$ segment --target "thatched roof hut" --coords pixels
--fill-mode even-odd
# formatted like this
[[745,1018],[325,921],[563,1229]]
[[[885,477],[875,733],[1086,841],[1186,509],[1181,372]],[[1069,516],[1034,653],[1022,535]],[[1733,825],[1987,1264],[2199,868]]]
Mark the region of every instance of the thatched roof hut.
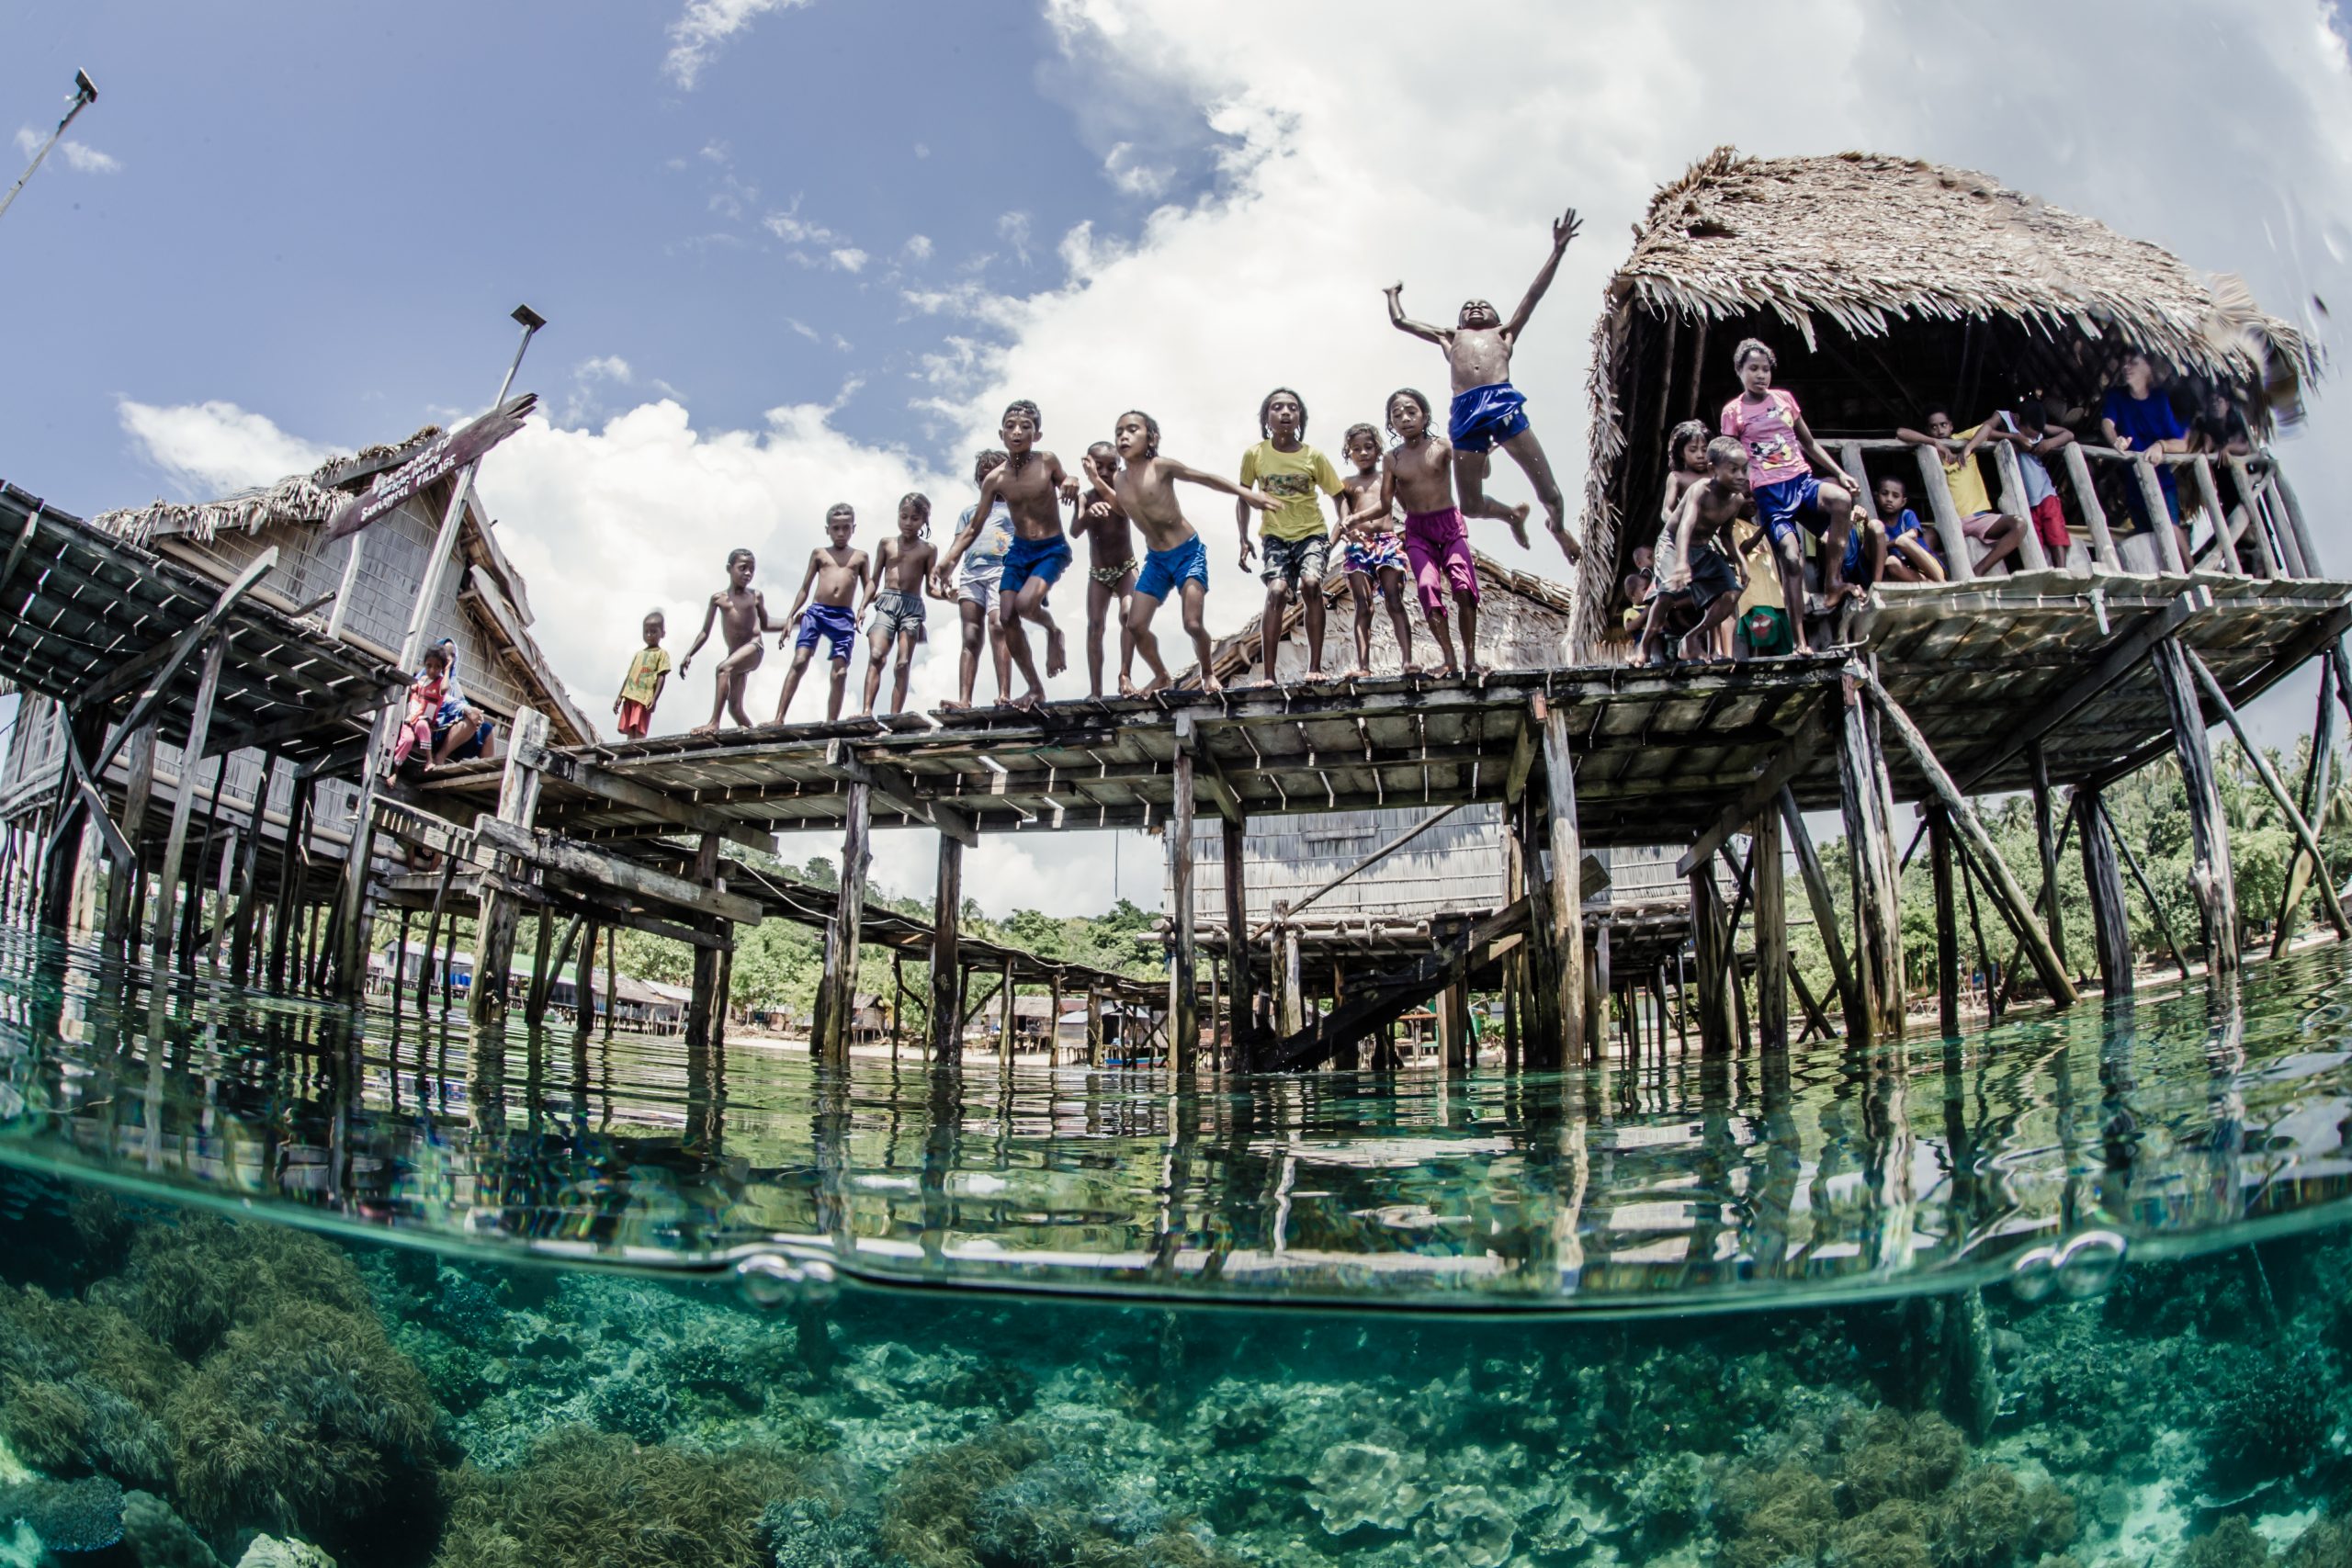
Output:
[[1753,159],[1719,147],[1653,197],[1629,256],[1609,284],[1589,366],[1590,437],[1577,634],[1584,647],[1600,631],[1633,546],[1647,542],[1665,475],[1665,434],[1672,423],[1694,416],[1709,423],[1738,388],[1728,356],[1743,336],[1771,343],[1817,434],[1883,434],[1918,417],[1925,402],[1951,400],[1963,423],[2014,389],[2038,387],[2056,401],[2093,412],[2124,347],[2146,350],[2177,377],[2230,389],[2259,429],[2291,406],[2300,378],[2312,369],[2310,347],[2292,327],[2262,313],[2238,278],[2201,275],[2169,254],[1969,171],[1874,154]]

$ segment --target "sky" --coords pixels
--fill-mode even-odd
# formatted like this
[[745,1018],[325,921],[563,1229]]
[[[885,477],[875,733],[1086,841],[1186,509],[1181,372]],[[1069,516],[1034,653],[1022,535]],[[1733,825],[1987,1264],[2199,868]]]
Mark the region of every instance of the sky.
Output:
[[[2334,344],[2327,308],[2352,298],[2352,92],[2342,14],[2313,0],[2102,0],[2036,12],[2030,29],[1905,0],[1790,0],[1769,17],[1713,6],[1527,3],[1482,35],[1390,1],[1098,0],[663,0],[374,7],[0,1],[0,129],[28,155],[86,68],[102,95],[1,223],[0,286],[15,372],[0,381],[0,476],[82,514],[152,499],[210,497],[481,409],[513,350],[518,301],[548,317],[519,378],[546,412],[486,463],[479,485],[539,614],[534,631],[590,715],[606,714],[645,610],[662,606],[683,655],[731,547],[752,547],[774,609],[788,605],[830,503],[851,501],[871,546],[909,489],[931,494],[946,522],[967,499],[969,461],[1013,396],[1043,406],[1046,445],[1071,457],[1130,405],[1157,415],[1167,452],[1206,468],[1236,466],[1267,388],[1296,386],[1325,444],[1400,385],[1443,386],[1436,352],[1385,327],[1379,290],[1401,279],[1408,309],[1438,320],[1468,294],[1516,299],[1566,206],[1587,221],[1513,367],[1572,499],[1581,492],[1587,342],[1604,287],[1651,192],[1719,142],[1761,155],[1871,149],[1968,166],[2249,282],[2264,306]],[[1109,903],[1104,835],[990,839],[967,860],[967,886],[987,908],[1092,912]],[[1233,630],[1261,600],[1235,565],[1230,505],[1206,496],[1191,514],[1212,542],[1211,630]],[[2352,397],[2324,382],[2284,456],[2303,475],[2352,430]],[[875,878],[900,892],[928,887],[933,846],[915,832],[879,835]],[[2328,564],[2352,571],[2352,531],[2325,483],[2301,482]],[[938,604],[912,698],[926,706],[953,689],[954,648]],[[1132,837],[1118,851],[1120,894],[1156,903],[1159,843]],[[682,730],[708,715],[701,671],[666,694],[655,728]],[[2260,716],[2280,739],[2308,722],[2308,684],[2272,698]],[[785,657],[771,650],[752,698],[772,713]],[[1531,565],[1561,574],[1540,531]],[[1528,498],[1507,464],[1494,490]],[[793,839],[794,858],[838,847]]]

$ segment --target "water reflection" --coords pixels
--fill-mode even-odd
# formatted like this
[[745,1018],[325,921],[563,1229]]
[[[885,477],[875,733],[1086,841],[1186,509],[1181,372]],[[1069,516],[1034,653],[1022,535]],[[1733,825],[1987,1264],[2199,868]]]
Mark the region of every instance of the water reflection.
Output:
[[718,1269],[755,1247],[826,1258],[865,1279],[1212,1298],[1511,1308],[1704,1306],[1985,1282],[2030,1248],[2102,1228],[2154,1252],[2216,1246],[2250,1220],[2312,1219],[2352,1190],[2343,1136],[2352,1100],[2346,954],[2335,948],[2253,972],[2239,987],[2011,1023],[1987,1033],[1856,1052],[1843,1045],[1736,1060],[1665,1053],[1561,1076],[1374,1074],[1174,1083],[1152,1074],[860,1060],[845,1077],[820,1077],[797,1048],[531,1032],[478,1040],[436,1020],[368,1018],[177,979],[160,990],[107,973],[24,948],[0,950],[0,1159],[226,1199],[281,1203],[314,1220],[641,1266]]

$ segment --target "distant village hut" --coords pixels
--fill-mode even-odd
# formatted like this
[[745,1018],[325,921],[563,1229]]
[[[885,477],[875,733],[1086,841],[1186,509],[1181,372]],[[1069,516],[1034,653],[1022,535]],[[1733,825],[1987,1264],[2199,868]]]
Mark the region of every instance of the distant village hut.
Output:
[[[1634,548],[1653,542],[1667,471],[1666,436],[1676,423],[1696,417],[1713,430],[1721,406],[1739,391],[1730,355],[1742,338],[1759,337],[1779,355],[1778,382],[1797,390],[1813,430],[1835,452],[1860,439],[1866,480],[1900,462],[1918,515],[1933,524],[1915,454],[1886,449],[1895,427],[1919,424],[1926,406],[1946,402],[1962,428],[2022,390],[2039,390],[2076,434],[2096,444],[2099,403],[2127,348],[2147,352],[2171,379],[2177,402],[2219,389],[2243,412],[2257,439],[2295,411],[2300,380],[2312,369],[2308,345],[2294,329],[2260,312],[2239,279],[2200,274],[2162,249],[2048,205],[1978,173],[1876,154],[1752,159],[1724,146],[1656,194],[1606,294],[1589,367],[1589,445],[1577,637],[1589,658],[1622,637],[1623,583]],[[2079,487],[2059,479],[2077,556],[2100,553],[2102,530],[2117,536],[2115,568],[2168,569],[2144,531],[2133,536],[2130,465],[2113,461]],[[2096,526],[2083,491],[2101,503]],[[2036,545],[2020,564],[2042,566]]]

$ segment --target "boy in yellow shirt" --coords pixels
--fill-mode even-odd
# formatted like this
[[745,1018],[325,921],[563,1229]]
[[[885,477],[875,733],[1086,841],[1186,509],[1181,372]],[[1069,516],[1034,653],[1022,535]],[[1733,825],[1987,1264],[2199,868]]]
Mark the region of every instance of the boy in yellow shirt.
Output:
[[[1326,604],[1323,586],[1331,536],[1316,492],[1335,497],[1342,492],[1341,479],[1325,455],[1303,443],[1307,416],[1300,395],[1288,388],[1277,388],[1261,402],[1261,441],[1245,452],[1238,475],[1241,488],[1259,490],[1278,502],[1261,517],[1263,568],[1261,575],[1267,587],[1261,633],[1261,679],[1272,683],[1284,610],[1293,595],[1303,595],[1310,680],[1321,680]],[[1236,502],[1241,544],[1239,564],[1247,571],[1252,564],[1249,503]]]
[[666,630],[664,613],[657,608],[644,617],[641,627],[643,645],[633,658],[613,707],[623,737],[642,739],[649,732],[651,715],[672,667],[669,656],[661,645]]

